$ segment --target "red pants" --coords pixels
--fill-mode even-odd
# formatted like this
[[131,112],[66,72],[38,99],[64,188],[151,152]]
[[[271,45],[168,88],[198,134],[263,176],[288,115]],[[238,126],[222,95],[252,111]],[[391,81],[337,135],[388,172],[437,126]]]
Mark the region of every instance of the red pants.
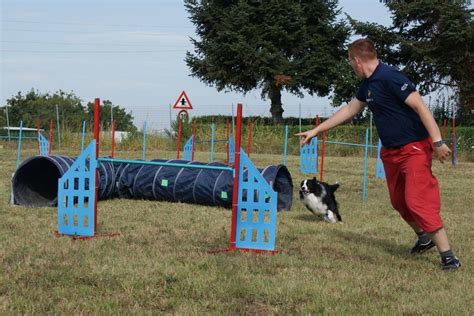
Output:
[[437,180],[431,172],[432,158],[433,151],[430,138],[407,144],[399,148],[394,149],[382,148],[381,153],[381,158],[384,166],[391,203],[405,221],[410,222],[415,222],[418,227],[426,232],[433,232],[443,227],[443,223],[440,214],[440,193]]

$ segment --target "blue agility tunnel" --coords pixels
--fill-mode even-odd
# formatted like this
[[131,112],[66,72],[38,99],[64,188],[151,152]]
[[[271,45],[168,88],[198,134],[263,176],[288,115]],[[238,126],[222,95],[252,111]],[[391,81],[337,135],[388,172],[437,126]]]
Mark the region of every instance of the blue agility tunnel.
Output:
[[[120,162],[107,162],[99,161],[99,199],[107,199],[112,197],[166,201],[190,203],[231,208],[232,200],[233,177],[232,171],[226,170],[197,169],[141,164],[132,164]],[[61,156],[34,156],[24,161],[19,167],[15,173],[12,181],[14,202],[18,205],[38,207],[57,206],[58,180],[69,168],[76,158]],[[289,211],[292,205],[293,187],[291,175],[285,165],[271,165],[259,170],[261,174],[278,194],[277,210],[282,211]],[[209,166],[219,166],[226,167],[227,165],[218,162],[206,163],[183,160],[152,160],[154,161]],[[244,169],[244,179],[247,173]]]

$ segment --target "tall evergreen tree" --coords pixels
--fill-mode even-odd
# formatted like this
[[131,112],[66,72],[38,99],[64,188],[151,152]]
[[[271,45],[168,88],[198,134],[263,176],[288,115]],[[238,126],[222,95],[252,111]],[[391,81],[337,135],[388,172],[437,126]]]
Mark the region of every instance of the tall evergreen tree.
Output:
[[327,96],[330,92],[339,73],[339,69],[347,56],[344,45],[348,37],[348,27],[342,22],[337,20],[338,10],[336,1],[306,0],[297,1],[275,0],[185,0],[185,6],[196,29],[197,39],[190,39],[195,47],[194,52],[187,52],[186,61],[192,76],[197,77],[210,86],[214,86],[220,91],[225,90],[246,93],[254,89],[261,89],[262,99],[269,98],[271,102],[270,110],[274,123],[281,123],[283,110],[281,96],[283,89],[302,98],[304,90],[311,95]]

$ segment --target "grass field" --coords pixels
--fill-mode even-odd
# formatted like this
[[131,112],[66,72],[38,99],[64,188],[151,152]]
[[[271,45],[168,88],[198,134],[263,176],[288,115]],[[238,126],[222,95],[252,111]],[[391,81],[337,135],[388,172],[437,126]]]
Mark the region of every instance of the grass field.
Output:
[[[120,236],[81,241],[54,237],[52,232],[56,227],[56,209],[15,207],[8,205],[11,173],[15,170],[15,150],[0,149],[0,314],[144,314],[359,314],[399,314],[410,315],[433,314],[474,315],[474,236],[473,195],[474,163],[460,162],[455,169],[450,164],[434,162],[434,172],[440,181],[443,208],[442,213],[453,248],[462,261],[462,269],[452,273],[441,273],[437,251],[433,250],[421,256],[412,257],[406,253],[415,241],[415,236],[390,206],[385,182],[374,177],[375,159],[370,160],[366,203],[361,202],[363,160],[355,157],[325,157],[325,181],[341,183],[337,194],[344,223],[332,225],[315,219],[299,202],[295,187],[292,211],[278,214],[277,248],[282,252],[276,255],[241,253],[207,254],[210,249],[228,247],[231,211],[219,208],[176,203],[127,200],[107,200],[99,203],[99,233],[120,232]],[[274,155],[252,155],[253,162],[260,167],[281,162],[283,157]],[[288,164],[295,186],[305,177],[298,170],[298,156],[289,156]],[[120,153],[120,157],[140,157],[141,152]],[[208,160],[208,154],[198,153],[197,160]],[[24,159],[35,152],[22,153]],[[173,153],[159,153],[162,158]],[[148,152],[149,159],[155,154]]]

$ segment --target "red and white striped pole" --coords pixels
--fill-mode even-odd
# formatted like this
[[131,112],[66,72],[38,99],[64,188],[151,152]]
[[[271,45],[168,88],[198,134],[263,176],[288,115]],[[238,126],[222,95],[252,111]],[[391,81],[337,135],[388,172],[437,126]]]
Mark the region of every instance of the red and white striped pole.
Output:
[[41,120],[37,119],[37,132],[38,148],[38,155],[41,155],[41,151],[40,138],[40,121]]
[[52,149],[53,133],[53,122],[51,118],[50,122],[49,133],[49,142],[48,155],[51,155]]
[[231,231],[230,246],[230,250],[236,250],[236,233],[237,213],[238,199],[239,185],[240,151],[241,144],[242,112],[242,104],[238,102],[237,107],[237,114],[236,129],[235,142],[234,175],[233,184],[232,207],[232,214]]
[[[100,121],[100,99],[96,97],[94,104],[94,138],[96,142],[96,159],[98,159],[99,155],[99,147],[100,149],[99,143]],[[95,187],[94,210],[94,235],[96,235],[96,230],[98,225],[97,218],[97,209],[99,182],[99,170],[100,169],[96,168],[95,173]]]

